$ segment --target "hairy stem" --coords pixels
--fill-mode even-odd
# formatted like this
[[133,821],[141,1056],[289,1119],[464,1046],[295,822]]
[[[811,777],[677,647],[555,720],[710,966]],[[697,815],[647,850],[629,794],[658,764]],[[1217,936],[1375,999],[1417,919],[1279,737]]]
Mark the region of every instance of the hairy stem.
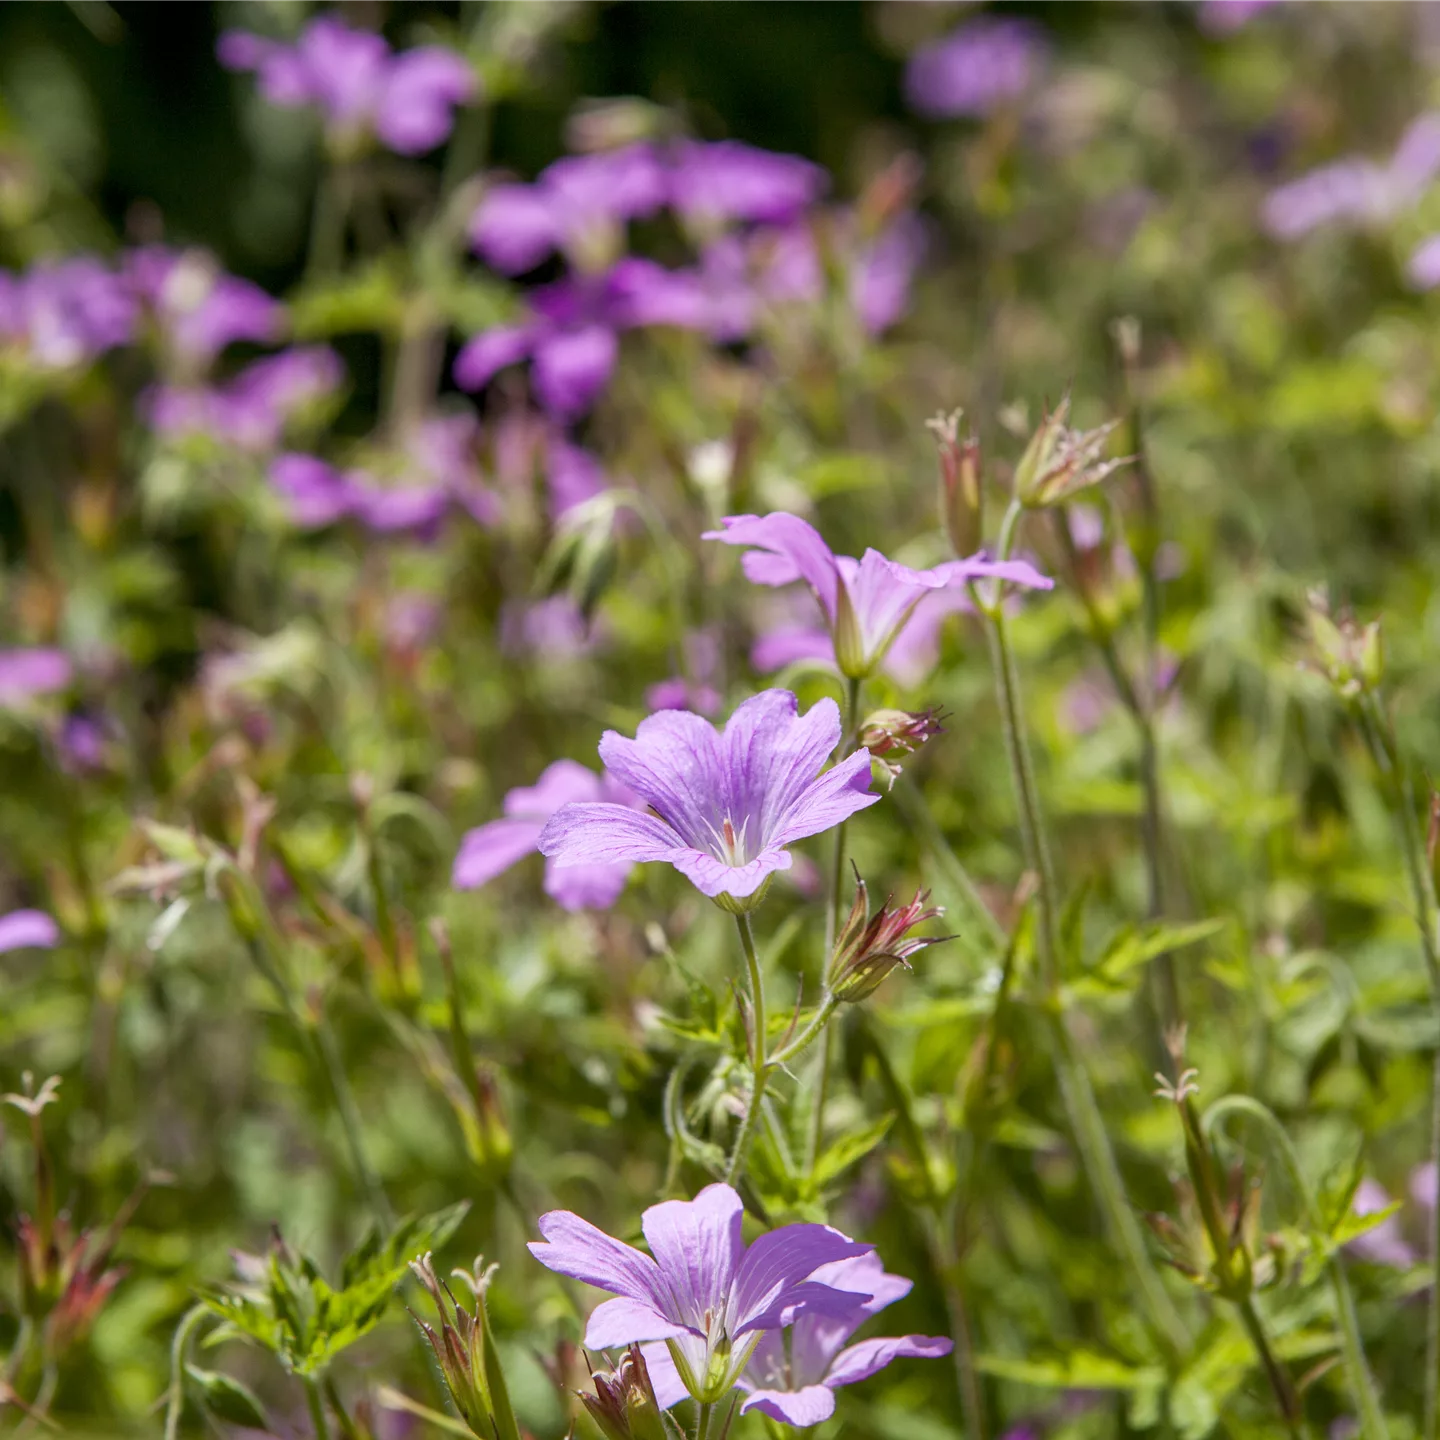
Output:
[[1236,1305],[1244,1326],[1265,1372],[1288,1432],[1296,1440],[1301,1437],[1299,1402],[1288,1376],[1274,1355],[1252,1298],[1248,1297]]
[[322,1394],[319,1385],[313,1376],[308,1375],[302,1378],[315,1440],[331,1440],[331,1432]]
[[743,1168],[746,1154],[759,1116],[768,1074],[768,1063],[766,1055],[766,1019],[763,978],[757,954],[753,931],[748,913],[736,915],[737,927],[748,973],[752,1032],[752,1080],[744,1114],[726,1170],[725,1182],[734,1185]]
[[185,1357],[189,1343],[195,1331],[210,1312],[204,1305],[198,1304],[187,1311],[177,1327],[171,1346],[169,1386],[167,1390],[164,1429],[164,1440],[177,1440],[184,1404]]

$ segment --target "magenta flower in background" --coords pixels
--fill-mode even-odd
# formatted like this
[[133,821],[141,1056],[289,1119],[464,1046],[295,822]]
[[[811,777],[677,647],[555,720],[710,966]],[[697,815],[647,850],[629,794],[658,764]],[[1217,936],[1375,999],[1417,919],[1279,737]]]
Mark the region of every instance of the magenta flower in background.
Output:
[[52,917],[38,910],[22,909],[0,916],[0,954],[22,948],[52,948],[58,944],[61,938],[58,926]]
[[256,72],[261,92],[271,103],[286,108],[317,107],[324,117],[328,139],[338,150],[351,151],[372,134],[397,154],[421,154],[441,144],[453,130],[455,109],[473,100],[478,88],[474,69],[458,54],[439,46],[422,47],[395,55],[381,35],[353,28],[331,14],[310,20],[292,46],[247,31],[232,30],[220,35],[216,54],[227,69]]
[[678,1376],[688,1393],[709,1404],[733,1389],[765,1332],[788,1326],[812,1311],[848,1313],[858,1297],[809,1278],[820,1268],[870,1251],[827,1225],[794,1223],[766,1233],[747,1247],[742,1238],[743,1207],[739,1195],[727,1184],[712,1184],[690,1201],[669,1201],[648,1208],[641,1219],[650,1256],[608,1236],[585,1220],[567,1211],[550,1211],[537,1222],[545,1243],[530,1243],[531,1253],[552,1271],[614,1293],[591,1314],[585,1333],[585,1345],[600,1350],[642,1341],[666,1341]]
[[619,331],[644,325],[686,323],[691,311],[676,308],[677,280],[675,274],[649,261],[631,258],[620,262],[603,275],[570,277],[535,289],[528,295],[530,317],[520,324],[494,328],[473,337],[461,350],[453,366],[456,383],[466,390],[480,390],[501,370],[528,359],[532,361],[532,382],[536,396],[546,411],[560,420],[572,420],[587,411],[611,377],[618,355]]
[[131,341],[138,317],[137,305],[124,279],[94,257],[80,256],[68,260],[37,263],[22,275],[0,272],[0,341],[22,345],[31,361],[44,370],[63,370],[90,363],[102,353]]
[[685,221],[705,233],[731,221],[785,224],[794,220],[819,199],[829,183],[824,169],[798,156],[766,151],[734,141],[711,142],[682,141],[670,156],[669,204]]
[[582,270],[614,259],[616,228],[627,221],[656,213],[667,199],[666,176],[655,150],[645,143],[556,161],[546,168],[533,184],[498,184],[487,190],[471,220],[470,236],[473,247],[490,265],[506,274],[519,275],[535,267],[559,249]]
[[[545,769],[534,786],[510,790],[503,801],[504,817],[468,832],[463,838],[453,867],[452,884],[456,889],[474,889],[490,881],[528,855],[535,853],[544,825],[559,808],[572,802],[605,802],[625,807],[637,803],[616,782],[571,760],[559,760]],[[609,908],[619,898],[633,866],[626,862],[561,867],[546,861],[544,889],[565,910]]]
[[1042,30],[1024,20],[984,16],[964,24],[942,40],[922,47],[910,58],[905,77],[905,94],[912,109],[927,117],[986,116],[1004,104],[1022,98],[1036,82],[1048,51]]
[[921,571],[891,561],[872,548],[859,560],[834,554],[815,529],[800,518],[780,511],[761,517],[752,515],[725,517],[722,530],[708,532],[702,537],[749,548],[741,564],[752,583],[778,587],[802,580],[811,588],[826,617],[837,663],[843,674],[856,679],[870,675],[882,662],[926,593],[984,578],[994,578],[1031,588],[1051,588],[1053,583],[1025,561],[992,562],[982,554]]
[[722,697],[712,682],[719,678],[721,655],[720,635],[713,627],[691,631],[684,639],[686,674],[672,676],[649,687],[645,694],[646,705],[651,711],[670,710],[691,710],[707,716],[717,713],[721,707]]
[[74,671],[71,659],[63,650],[47,647],[0,649],[0,707],[21,705],[32,699],[62,691],[70,685]]
[[[1418,1257],[1403,1235],[1399,1215],[1395,1214],[1388,1217],[1370,1230],[1350,1241],[1345,1248],[1361,1258],[1376,1264],[1405,1268],[1415,1263]],[[1362,1217],[1383,1211],[1392,1204],[1390,1195],[1379,1182],[1366,1176],[1357,1187],[1352,1202],[1352,1213]]]
[[[917,1335],[866,1340],[846,1346],[856,1329],[882,1310],[909,1294],[914,1284],[908,1279],[886,1273],[878,1256],[873,1252],[821,1266],[809,1279],[840,1291],[847,1305],[803,1312],[788,1330],[766,1330],[737,1383],[747,1396],[740,1406],[740,1414],[755,1410],[783,1423],[802,1428],[824,1422],[834,1413],[834,1390],[871,1377],[900,1357],[939,1358],[952,1352],[950,1339]],[[688,1392],[665,1345],[649,1344],[643,1347],[658,1403],[665,1409],[682,1400]]]
[[908,213],[901,215],[863,249],[852,264],[849,280],[849,292],[852,305],[865,331],[873,337],[882,334],[903,318],[909,308],[911,286],[925,252],[925,230],[917,215]]
[[710,898],[758,899],[769,876],[792,865],[788,844],[829,829],[881,798],[870,792],[870,757],[862,748],[821,773],[841,737],[840,711],[833,700],[823,699],[801,717],[794,694],[768,689],[737,707],[721,733],[699,715],[681,711],[659,711],[642,721],[633,740],[607,730],[598,749],[609,774],[640,797],[649,812],[603,803],[567,804],[551,818],[540,838],[540,850],[562,867],[605,860],[670,863]]
[[1232,33],[1245,27],[1256,16],[1280,3],[1282,0],[1202,0],[1199,16],[1201,28],[1212,35],[1222,35]]
[[510,599],[502,606],[499,628],[500,649],[507,656],[560,664],[595,650],[603,637],[597,621],[588,621],[577,603],[568,594],[560,593],[537,601]]
[[1411,254],[1406,265],[1406,277],[1410,285],[1417,290],[1427,291],[1440,286],[1440,235],[1432,235],[1422,242]]
[[284,320],[283,306],[258,286],[222,271],[212,255],[200,250],[178,250],[158,245],[133,250],[125,259],[125,272],[134,292],[152,315],[164,346],[186,370],[203,371],[224,348],[237,341],[268,342],[278,339]]
[[175,440],[188,435],[205,435],[251,453],[271,452],[279,443],[287,425],[294,416],[336,391],[343,380],[343,368],[338,356],[326,346],[294,348],[252,363],[223,386],[158,386],[143,401],[152,429]]

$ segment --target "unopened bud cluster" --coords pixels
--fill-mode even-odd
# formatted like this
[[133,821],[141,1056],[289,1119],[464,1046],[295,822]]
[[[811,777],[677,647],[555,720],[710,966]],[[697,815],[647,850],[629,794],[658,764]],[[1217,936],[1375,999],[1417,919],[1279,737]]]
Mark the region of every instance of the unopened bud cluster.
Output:
[[1067,393],[1053,409],[1048,411],[1031,437],[1017,465],[1014,482],[1016,496],[1028,508],[1046,508],[1062,504],[1078,492],[1100,483],[1116,470],[1130,462],[1131,457],[1105,458],[1106,447],[1119,422],[1114,420],[1088,431],[1069,427],[1070,398]]
[[1350,701],[1377,690],[1383,678],[1384,660],[1380,623],[1378,619],[1362,626],[1348,613],[1333,614],[1324,591],[1312,590],[1307,597],[1306,623],[1310,665],[1328,680],[1339,696]]
[[942,908],[928,906],[929,893],[921,890],[909,904],[894,909],[889,898],[872,917],[869,912],[868,894],[865,882],[857,876],[855,901],[836,941],[829,972],[829,988],[836,999],[852,1003],[869,997],[897,965],[910,969],[909,958],[918,951],[949,937],[941,936],[922,937],[910,934],[916,927],[943,914]]

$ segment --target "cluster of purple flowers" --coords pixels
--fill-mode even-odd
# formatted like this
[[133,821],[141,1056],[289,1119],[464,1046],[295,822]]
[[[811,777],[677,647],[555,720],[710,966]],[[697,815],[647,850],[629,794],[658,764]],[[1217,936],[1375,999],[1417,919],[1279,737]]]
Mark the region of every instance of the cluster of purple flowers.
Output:
[[689,1396],[712,1405],[738,1388],[744,1393],[741,1414],[752,1409],[792,1426],[810,1426],[831,1417],[836,1389],[868,1378],[899,1357],[943,1357],[952,1349],[949,1339],[917,1335],[848,1342],[864,1322],[910,1292],[911,1281],[886,1273],[873,1249],[824,1224],[792,1224],[770,1231],[747,1245],[742,1237],[743,1205],[729,1185],[713,1184],[691,1201],[670,1201],[648,1208],[641,1219],[649,1254],[617,1241],[572,1212],[552,1211],[538,1221],[544,1242],[530,1244],[531,1253],[551,1270],[615,1295],[593,1311],[584,1342],[597,1350],[642,1343],[658,1403],[667,1409]]
[[475,98],[479,88],[475,71],[459,54],[440,46],[422,46],[396,55],[381,35],[351,27],[331,14],[310,20],[292,45],[235,29],[220,36],[217,54],[227,69],[255,72],[261,92],[270,103],[286,108],[316,108],[323,116],[328,144],[338,154],[351,155],[374,138],[394,152],[407,155],[426,153],[443,142],[453,130],[455,110]]
[[983,117],[1024,98],[1037,85],[1049,50],[1043,32],[1031,22],[1007,17],[984,16],[965,23],[941,40],[920,48],[910,59],[905,76],[906,98],[917,113],[934,118],[965,116]]
[[[819,300],[826,272],[817,232],[825,227],[829,246],[843,257],[852,311],[867,332],[878,335],[903,315],[924,238],[915,215],[905,212],[867,229],[851,211],[817,212],[827,181],[822,169],[798,157],[762,151],[740,143],[683,141],[666,147],[646,142],[556,161],[531,184],[501,183],[490,187],[471,220],[471,242],[485,261],[506,274],[525,275],[558,253],[567,261],[568,274],[531,290],[522,320],[475,335],[456,359],[455,378],[464,389],[481,389],[498,371],[529,360],[537,399],[554,416],[570,421],[588,411],[613,372],[623,331],[665,325],[699,332],[725,344],[751,337],[769,307]],[[623,253],[626,224],[668,210],[698,249],[694,266],[672,269]]]

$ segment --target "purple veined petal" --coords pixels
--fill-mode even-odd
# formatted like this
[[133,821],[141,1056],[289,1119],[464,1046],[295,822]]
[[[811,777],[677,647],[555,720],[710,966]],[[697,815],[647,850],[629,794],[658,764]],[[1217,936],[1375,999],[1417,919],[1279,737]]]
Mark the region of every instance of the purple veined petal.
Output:
[[948,1338],[911,1335],[903,1337],[888,1337],[861,1341],[841,1352],[832,1365],[824,1384],[832,1388],[859,1382],[872,1376],[898,1358],[938,1358],[950,1354],[954,1346]]
[[801,661],[818,661],[834,666],[834,648],[828,631],[815,628],[797,627],[781,627],[757,639],[750,651],[751,664],[759,673],[770,673]]
[[791,810],[771,840],[775,845],[785,845],[832,828],[859,811],[879,802],[881,795],[870,791],[871,765],[869,752],[862,748],[839,762],[816,781]]
[[416,155],[433,149],[448,137],[454,125],[454,109],[473,100],[479,86],[474,70],[461,56],[441,46],[424,46],[398,55],[391,66],[379,102],[375,121],[376,133],[387,147],[399,154]]
[[768,688],[747,700],[731,714],[721,738],[725,782],[721,798],[724,810],[738,821],[741,816],[757,818],[761,843],[787,843],[779,837],[796,807],[816,784],[821,770],[841,738],[842,727],[838,704],[826,697],[801,716],[796,697],[789,691]]
[[539,839],[538,848],[560,866],[608,864],[624,862],[670,861],[679,851],[681,842],[672,829],[654,816],[619,805],[602,803],[580,804],[566,804],[549,819]]
[[453,373],[456,384],[467,390],[478,390],[484,387],[497,372],[529,357],[534,347],[536,332],[534,326],[501,326],[474,336],[462,347],[454,363]]
[[[790,1224],[762,1235],[747,1249],[735,1278],[734,1335],[754,1329],[780,1328],[778,1324],[762,1323],[822,1265],[867,1253],[874,1247],[852,1241],[840,1231],[822,1224]],[[817,1284],[804,1292],[802,1299],[813,1304],[839,1296],[842,1304],[853,1304],[853,1297]]]
[[73,663],[63,650],[47,647],[0,649],[0,706],[17,704],[37,696],[54,693],[68,688],[73,676]]
[[32,909],[22,909],[0,916],[0,954],[22,948],[52,948],[58,944],[61,938],[59,928],[53,918],[43,912]]
[[703,1330],[705,1313],[719,1314],[723,1311],[745,1247],[741,1234],[743,1207],[740,1197],[728,1184],[711,1184],[700,1191],[692,1201],[669,1201],[649,1207],[642,1216],[642,1230],[651,1253],[666,1278],[667,1285],[679,1307],[677,1312],[698,1330]]
[[663,1409],[667,1410],[688,1397],[688,1392],[671,1355],[668,1346],[662,1343],[648,1343],[641,1346],[658,1405]]
[[836,595],[839,582],[835,556],[818,532],[804,520],[784,512],[773,512],[763,517],[751,515],[724,517],[721,531],[704,532],[702,538],[733,545],[752,547],[777,558],[780,564],[759,572],[749,563],[745,564],[747,576],[757,584],[780,585],[801,577],[814,591],[832,622],[836,612]]
[[539,187],[519,184],[499,184],[486,191],[470,221],[469,236],[472,246],[490,265],[506,274],[519,275],[534,268],[551,255],[561,242],[564,232],[555,201]]
[[588,409],[610,378],[618,356],[618,340],[614,331],[602,325],[590,325],[578,330],[558,332],[538,338],[534,345],[532,377],[536,395],[547,411],[563,419],[578,416]]
[[688,711],[661,711],[642,720],[633,739],[608,730],[601,738],[598,752],[607,772],[655,810],[670,829],[672,847],[697,846],[713,829],[715,821],[706,808],[706,797],[717,797],[724,780],[718,738],[711,723]]
[[[813,1308],[799,1316],[790,1332],[790,1362],[789,1379],[795,1387],[823,1382],[838,1354],[863,1323],[909,1293],[913,1283],[901,1276],[887,1274],[878,1255],[874,1252],[820,1267],[811,1278],[812,1283],[824,1284],[853,1297],[848,1307],[837,1306],[832,1310]],[[752,1366],[748,1371],[758,1386],[777,1388],[762,1370]]]
[[569,911],[610,909],[618,900],[626,885],[633,867],[629,864],[560,865],[547,859],[544,876],[544,890],[562,909]]
[[585,1346],[597,1350],[618,1347],[637,1342],[653,1342],[682,1337],[693,1332],[687,1327],[671,1321],[649,1303],[623,1296],[601,1303],[588,1319],[585,1335]]
[[822,1423],[833,1415],[835,1407],[834,1392],[825,1385],[812,1385],[798,1391],[766,1390],[752,1391],[742,1403],[740,1409],[742,1415],[754,1410],[782,1423],[801,1429]]
[[794,219],[821,197],[829,181],[824,169],[801,157],[767,151],[732,141],[710,143],[687,141],[678,146],[673,158],[670,177],[671,206],[688,220],[706,224],[734,220],[780,224]]
[[849,595],[860,632],[864,655],[870,663],[878,662],[926,592],[943,588],[950,581],[943,569],[920,571],[891,560],[872,548],[868,548],[858,563],[849,557],[837,557],[836,563]]
[[653,1258],[611,1237],[570,1211],[553,1211],[541,1216],[537,1224],[545,1242],[530,1242],[527,1247],[535,1258],[554,1272],[661,1310],[665,1301],[662,1275]]
[[859,1299],[859,1307],[867,1318],[874,1316],[911,1293],[914,1282],[906,1277],[887,1273],[878,1252],[871,1250],[862,1255],[829,1263],[816,1269],[809,1278],[838,1290],[855,1293]]
[[457,889],[474,889],[490,881],[530,854],[536,853],[544,820],[529,818],[506,818],[493,821],[467,832],[462,839],[452,870],[452,886]]
[[706,851],[690,848],[678,849],[667,859],[706,896],[713,899],[723,894],[729,895],[738,900],[748,898],[756,893],[771,874],[792,868],[793,856],[777,846],[769,846],[741,866],[731,865]]

